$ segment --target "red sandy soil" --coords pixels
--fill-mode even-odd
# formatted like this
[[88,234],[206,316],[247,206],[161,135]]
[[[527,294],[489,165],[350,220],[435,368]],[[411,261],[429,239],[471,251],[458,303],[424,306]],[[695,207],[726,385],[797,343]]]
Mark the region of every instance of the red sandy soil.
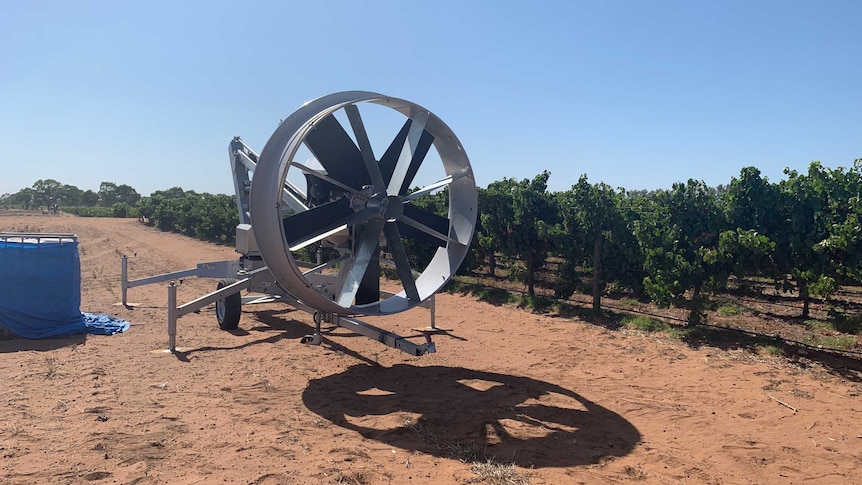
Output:
[[[437,325],[452,332],[435,338],[439,352],[416,358],[339,328],[328,329],[322,346],[301,345],[297,340],[310,331],[311,315],[279,304],[244,306],[239,332],[219,331],[212,306],[178,320],[178,354],[166,353],[167,291],[164,283],[130,289],[130,301],[140,304],[131,311],[120,306],[120,255],[128,255],[131,279],[194,267],[195,263],[237,258],[233,249],[161,232],[132,220],[0,214],[0,231],[74,232],[79,236],[82,272],[82,311],[115,315],[133,323],[128,333],[112,336],[80,336],[40,341],[21,339],[0,341],[0,371],[6,380],[0,392],[0,482],[14,484],[81,483],[164,484],[225,483],[262,484],[445,484],[498,483],[562,484],[597,483],[692,484],[862,484],[862,386],[856,376],[805,361],[772,356],[743,348],[693,347],[661,335],[602,328],[574,318],[535,314],[510,306],[493,306],[462,295],[437,294]],[[369,322],[403,334],[428,324],[428,311],[422,308]],[[179,302],[189,301],[214,289],[214,280],[186,278],[179,288]]]

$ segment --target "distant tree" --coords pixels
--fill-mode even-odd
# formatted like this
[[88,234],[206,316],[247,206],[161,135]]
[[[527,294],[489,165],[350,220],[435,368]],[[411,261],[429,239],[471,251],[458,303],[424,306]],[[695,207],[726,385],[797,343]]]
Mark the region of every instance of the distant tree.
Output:
[[110,207],[114,204],[120,202],[119,198],[117,195],[117,186],[115,183],[106,181],[101,183],[98,194],[99,196],[99,207]]
[[29,188],[24,188],[17,193],[13,196],[15,200],[14,203],[23,206],[25,210],[29,210],[34,204],[34,200],[35,196],[33,189]]
[[57,198],[56,203],[66,206],[78,206],[82,205],[82,198],[83,192],[76,186],[65,184],[60,187],[57,192]]
[[85,190],[81,195],[81,205],[87,207],[96,207],[99,202],[99,194],[91,190]]
[[59,197],[62,192],[63,185],[59,182],[53,179],[40,179],[34,183],[32,187],[33,199],[33,204],[38,205],[47,206],[58,202]]
[[112,182],[101,182],[99,192],[99,205],[103,207],[110,207],[117,203],[123,202],[131,206],[135,205],[141,197],[133,187],[124,184],[118,185]]
[[115,194],[119,201],[130,205],[134,206],[141,197],[141,196],[135,189],[130,186],[125,184],[121,184],[116,187]]
[[168,189],[154,192],[150,195],[155,196],[159,196],[166,199],[179,198],[183,197],[187,193],[180,187],[175,186]]

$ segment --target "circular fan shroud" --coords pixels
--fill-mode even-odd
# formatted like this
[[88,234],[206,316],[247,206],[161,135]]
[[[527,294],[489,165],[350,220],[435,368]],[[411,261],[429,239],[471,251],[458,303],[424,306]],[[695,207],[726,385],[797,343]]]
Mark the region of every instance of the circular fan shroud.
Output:
[[[411,102],[370,92],[352,91],[332,94],[306,103],[280,124],[261,152],[252,181],[249,208],[254,235],[262,257],[280,287],[295,298],[320,311],[343,315],[384,315],[396,313],[412,308],[433,295],[452,277],[467,254],[475,228],[477,213],[477,193],[474,176],[467,156],[456,136],[446,124],[427,109]],[[430,134],[442,165],[444,185],[448,187],[448,214],[446,240],[442,242],[430,262],[415,279],[415,286],[405,279],[403,263],[398,270],[404,289],[392,297],[357,305],[352,301],[333,301],[307,280],[292,253],[285,227],[296,230],[289,217],[284,217],[287,206],[282,196],[289,170],[305,170],[292,162],[300,147],[318,136],[312,131],[334,121],[333,114],[341,109],[348,113],[358,145],[351,143],[366,160],[357,162],[362,175],[373,181],[375,168],[368,165],[369,146],[357,105],[372,103],[395,110],[406,117],[404,132],[414,128],[406,138],[402,152],[391,174],[364,187],[364,194],[374,192],[374,198],[351,196],[345,191],[345,197],[365,204],[345,219],[352,231],[357,225],[383,231],[391,249],[395,221],[408,222],[399,207],[390,209],[385,206],[411,203],[402,199],[408,195],[391,179],[403,180],[411,162],[410,151],[415,149],[418,134]],[[319,160],[330,174],[331,178],[345,185],[356,184],[343,174],[357,170],[356,163],[349,167],[339,160]],[[313,206],[301,219],[306,222],[310,213],[317,219],[326,219],[332,212]],[[325,141],[315,141],[318,147],[328,144],[327,136],[335,131],[320,130]],[[309,230],[308,239],[318,236],[319,226]],[[397,187],[381,190],[381,183]],[[299,246],[294,235],[293,248]],[[361,187],[353,187],[355,192],[363,191]],[[375,213],[373,207],[384,207]],[[376,167],[379,160],[371,159]],[[405,184],[411,182],[408,174]],[[420,227],[425,233],[432,232]]]

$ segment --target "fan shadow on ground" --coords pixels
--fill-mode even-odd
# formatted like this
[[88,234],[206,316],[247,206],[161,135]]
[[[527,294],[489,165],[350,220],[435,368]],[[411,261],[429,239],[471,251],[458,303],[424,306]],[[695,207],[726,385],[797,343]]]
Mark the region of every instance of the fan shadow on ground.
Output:
[[607,458],[628,455],[640,441],[641,435],[633,425],[619,415],[571,391],[550,383],[529,378],[468,369],[437,366],[422,367],[404,364],[387,367],[358,364],[341,373],[310,381],[302,397],[308,409],[335,424],[357,432],[364,437],[396,447],[437,456],[482,461],[491,459],[524,467],[565,467],[597,463]]

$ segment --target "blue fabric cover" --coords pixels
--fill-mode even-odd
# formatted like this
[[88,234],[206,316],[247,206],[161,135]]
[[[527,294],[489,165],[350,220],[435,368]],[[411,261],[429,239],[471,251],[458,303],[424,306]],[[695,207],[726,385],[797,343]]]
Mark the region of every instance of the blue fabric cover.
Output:
[[0,325],[20,336],[34,339],[55,337],[78,333],[87,333],[97,335],[111,335],[126,331],[130,326],[128,321],[102,314],[81,313],[80,309],[81,299],[81,287],[80,264],[77,241],[65,240],[61,243],[49,241],[40,243],[0,241]]
[[44,242],[38,243],[0,241],[0,325],[23,337],[30,338],[47,338],[86,331],[84,319],[80,310],[81,296],[81,281],[78,242],[65,240],[61,242]]

